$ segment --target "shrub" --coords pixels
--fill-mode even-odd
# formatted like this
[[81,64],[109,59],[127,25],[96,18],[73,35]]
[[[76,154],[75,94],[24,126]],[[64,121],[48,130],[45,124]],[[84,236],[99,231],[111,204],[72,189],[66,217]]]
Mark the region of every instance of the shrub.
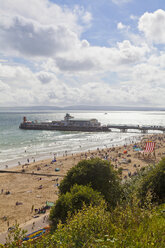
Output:
[[159,163],[158,165],[154,166],[151,167],[147,174],[146,173],[144,177],[142,177],[139,183],[138,190],[137,188],[138,195],[142,203],[144,202],[148,192],[151,192],[152,196],[152,202],[156,201],[156,202],[160,203],[164,201],[165,199],[165,159],[162,159]]
[[76,166],[69,170],[67,174],[62,181],[59,187],[60,191],[61,194],[65,194],[68,190],[69,192],[71,188],[74,184],[85,185],[89,185],[95,190],[101,192],[107,202],[113,207],[116,205],[120,198],[121,192],[120,181],[116,171],[113,168],[108,161],[104,161],[98,158],[94,158],[96,159],[84,160],[80,161]]
[[106,210],[106,206],[104,202],[103,202],[98,206],[94,206],[90,205],[89,207],[83,206],[82,210],[80,211],[71,218],[68,218],[67,223],[63,225],[61,224],[58,225],[58,229],[53,233],[51,240],[51,246],[49,247],[54,247],[58,248],[63,247],[70,248],[89,247],[90,243],[94,241],[97,236],[97,235],[107,233],[108,213]]
[[[163,204],[156,208],[148,209],[139,207],[134,200],[134,205],[118,206],[111,212],[107,211],[105,202],[102,201],[98,206],[85,206],[77,213],[67,219],[65,224],[59,224],[57,229],[53,234],[49,234],[33,243],[25,244],[21,247],[32,248],[107,248],[122,248],[126,247],[139,248],[143,247],[144,248],[164,248],[165,240],[164,232],[165,228],[164,214],[165,204]],[[18,242],[14,243],[9,243],[4,247],[13,248],[18,248]]]
[[[113,212],[109,212],[106,210],[106,206],[103,201],[99,206],[91,206],[87,207],[85,206],[76,214],[72,218],[68,218],[66,224],[59,224],[57,229],[48,240],[43,241],[44,245],[47,241],[47,246],[41,245],[37,247],[55,248],[98,248],[113,247],[119,248],[130,247],[141,248],[139,247],[148,248],[164,248],[165,239],[164,234],[165,223],[163,213],[158,209],[143,209],[137,206],[136,203],[132,206],[117,206]],[[164,209],[165,205],[161,207]]]
[[64,224],[68,215],[68,211],[69,212],[71,216],[72,214],[83,207],[83,204],[86,204],[88,207],[90,204],[94,205],[98,205],[101,201],[103,199],[100,193],[93,190],[91,187],[79,185],[74,185],[72,189],[71,187],[71,192],[67,192],[66,194],[61,195],[57,201],[56,201],[55,205],[52,209],[50,213],[50,218],[52,229],[55,229],[60,220]]

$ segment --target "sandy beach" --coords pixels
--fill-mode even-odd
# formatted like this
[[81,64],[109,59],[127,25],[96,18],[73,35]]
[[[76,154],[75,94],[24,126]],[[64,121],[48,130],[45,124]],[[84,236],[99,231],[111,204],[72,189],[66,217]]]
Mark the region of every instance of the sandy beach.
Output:
[[40,209],[45,205],[47,201],[55,202],[58,197],[58,186],[64,175],[66,175],[67,171],[78,163],[81,159],[88,159],[94,157],[98,157],[109,160],[115,169],[123,168],[122,178],[125,179],[129,178],[135,174],[141,168],[149,164],[158,163],[165,155],[165,134],[156,134],[152,135],[145,135],[140,142],[135,144],[139,148],[144,148],[147,140],[156,142],[155,153],[148,156],[143,157],[142,153],[134,150],[133,147],[135,143],[128,145],[94,150],[96,151],[91,151],[68,155],[67,151],[63,157],[56,157],[56,162],[52,162],[52,159],[44,160],[37,162],[22,164],[7,170],[20,171],[42,174],[50,174],[56,176],[46,176],[27,174],[10,174],[6,173],[0,174],[0,232],[6,231],[10,225],[11,227],[16,223],[23,224],[30,220],[35,220],[34,216],[36,216],[35,209]]

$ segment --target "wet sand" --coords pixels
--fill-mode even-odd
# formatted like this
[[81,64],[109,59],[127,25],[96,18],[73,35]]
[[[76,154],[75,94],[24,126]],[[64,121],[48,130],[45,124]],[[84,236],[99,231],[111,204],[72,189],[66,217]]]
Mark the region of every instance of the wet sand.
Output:
[[[8,170],[30,172],[57,175],[53,177],[22,174],[8,174],[6,173],[0,174],[0,232],[6,231],[8,228],[16,223],[23,224],[30,220],[35,220],[35,209],[38,209],[45,205],[46,201],[56,201],[58,197],[58,185],[67,171],[83,159],[88,159],[94,157],[98,157],[109,160],[115,169],[123,168],[122,178],[126,179],[134,175],[141,168],[149,164],[158,163],[162,157],[165,157],[165,134],[155,134],[153,135],[144,136],[140,143],[136,143],[137,147],[144,148],[146,140],[154,141],[156,142],[155,153],[155,157],[153,154],[149,157],[143,155],[137,151],[134,151],[133,147],[135,144],[133,143],[129,145],[103,149],[98,149],[94,151],[83,152],[78,154],[69,155],[65,154],[65,156],[56,158],[56,162],[51,163],[52,159],[45,160],[17,166]],[[59,167],[59,172],[54,170]]]

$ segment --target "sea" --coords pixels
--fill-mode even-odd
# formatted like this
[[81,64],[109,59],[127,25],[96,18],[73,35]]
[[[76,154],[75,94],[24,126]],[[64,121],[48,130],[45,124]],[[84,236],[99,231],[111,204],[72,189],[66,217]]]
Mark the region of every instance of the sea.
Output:
[[[22,121],[23,117],[26,116],[29,121],[43,121],[62,120],[67,112],[77,119],[87,119],[96,118],[102,125],[113,124],[149,125],[165,126],[165,111],[95,111],[56,111],[52,110],[48,111],[30,110],[25,109],[17,110],[6,108],[0,108],[0,169],[9,168],[21,164],[25,164],[28,160],[30,162],[47,159],[65,155],[65,154],[80,153],[85,151],[94,150],[98,148],[103,149],[103,148],[116,146],[133,143],[139,141],[144,134],[139,131],[133,131],[128,133],[124,133],[114,130],[111,132],[75,132],[55,131],[33,130],[25,130],[19,129],[19,125]],[[151,130],[149,133],[153,133]]]

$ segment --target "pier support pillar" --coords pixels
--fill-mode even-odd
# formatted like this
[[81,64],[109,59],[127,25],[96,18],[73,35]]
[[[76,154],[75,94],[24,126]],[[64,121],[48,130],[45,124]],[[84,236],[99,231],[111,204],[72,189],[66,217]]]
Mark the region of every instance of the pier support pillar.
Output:
[[125,133],[127,132],[127,129],[120,129],[120,132]]
[[141,133],[148,133],[148,130],[144,129],[143,130],[142,128]]

